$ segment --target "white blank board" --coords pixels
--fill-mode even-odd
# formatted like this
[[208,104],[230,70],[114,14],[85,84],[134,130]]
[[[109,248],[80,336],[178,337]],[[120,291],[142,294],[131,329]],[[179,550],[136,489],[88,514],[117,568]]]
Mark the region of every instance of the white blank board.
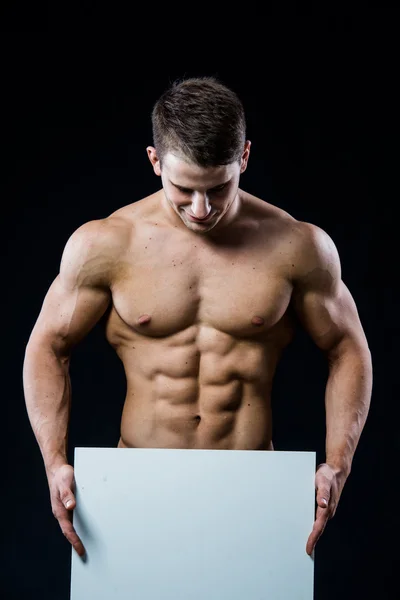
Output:
[[72,548],[70,600],[313,600],[314,561],[304,550],[313,525],[315,513],[315,452],[125,448],[76,448],[74,461],[77,505],[74,511],[73,524],[87,551],[86,559],[82,560]]

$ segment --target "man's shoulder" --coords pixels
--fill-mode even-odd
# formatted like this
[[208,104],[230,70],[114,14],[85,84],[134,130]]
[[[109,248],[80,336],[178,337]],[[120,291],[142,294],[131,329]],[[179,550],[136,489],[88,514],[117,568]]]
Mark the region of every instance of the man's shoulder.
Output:
[[154,194],[145,198],[140,199],[132,203],[120,207],[105,217],[96,219],[89,220],[76,229],[71,236],[71,240],[76,244],[90,247],[95,251],[102,248],[107,249],[112,252],[125,248],[127,243],[129,243],[135,228],[135,224],[143,220],[151,211],[154,205]]
[[160,197],[160,193],[159,191],[155,193],[137,200],[132,203],[122,206],[115,211],[108,217],[111,227],[120,227],[123,229],[131,231],[134,224],[146,220],[159,209]]
[[123,247],[131,233],[132,226],[124,219],[119,216],[113,214],[103,218],[95,219],[86,222],[79,226],[71,235],[67,242],[66,247],[73,249],[81,254],[90,255],[97,254],[99,251],[112,253]]
[[311,222],[299,220],[285,210],[275,205],[263,201],[262,211],[268,221],[281,237],[282,241],[290,242],[296,252],[300,252],[307,255],[317,255],[332,250],[333,242],[331,238],[327,232],[319,226]]
[[300,252],[302,257],[306,260],[325,262],[328,256],[337,253],[336,247],[330,235],[321,227],[313,223],[302,221],[296,221],[293,230],[294,238],[296,242],[296,251]]
[[109,287],[115,275],[115,271],[120,260],[129,246],[132,234],[133,225],[128,219],[116,214],[112,214],[104,218],[95,219],[85,222],[72,232],[65,245],[61,260],[60,271],[63,277],[69,279],[72,285],[101,285]]
[[90,260],[100,255],[105,258],[118,259],[129,247],[132,241],[137,223],[142,222],[150,214],[155,204],[153,196],[156,195],[152,195],[119,208],[105,217],[90,220],[85,222],[76,229],[72,233],[67,241],[66,248],[68,253],[78,254],[83,258]]
[[287,232],[294,231],[298,222],[289,212],[274,204],[244,191],[242,197],[245,208],[245,216],[248,218],[253,219],[263,227],[269,229],[277,230],[282,233]]
[[339,280],[341,276],[340,258],[335,243],[327,232],[319,226],[309,222],[301,221],[297,221],[293,227],[291,251],[292,277],[293,281],[298,283],[319,282],[321,286],[329,287],[333,281]]
[[273,204],[250,195],[246,195],[246,200],[254,216],[262,222],[269,236],[273,237],[276,241],[281,253],[286,256],[287,260],[292,264],[294,272],[303,273],[313,269],[325,269],[339,261],[337,249],[330,235],[321,227],[313,223],[297,219],[287,211]]

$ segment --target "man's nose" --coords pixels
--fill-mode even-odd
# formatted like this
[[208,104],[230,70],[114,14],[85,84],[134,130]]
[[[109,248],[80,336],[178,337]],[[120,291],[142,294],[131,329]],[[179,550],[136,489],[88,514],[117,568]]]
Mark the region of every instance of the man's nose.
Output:
[[193,216],[200,219],[205,218],[211,211],[211,206],[209,202],[208,195],[205,193],[201,193],[195,192],[194,196],[191,209]]

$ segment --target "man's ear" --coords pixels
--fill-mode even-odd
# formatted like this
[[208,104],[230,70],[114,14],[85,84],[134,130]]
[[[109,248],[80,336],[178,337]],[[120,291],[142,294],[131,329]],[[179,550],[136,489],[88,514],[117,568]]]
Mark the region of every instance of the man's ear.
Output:
[[250,152],[251,142],[250,140],[246,140],[244,147],[244,150],[241,159],[240,173],[242,173],[246,170],[248,162]]
[[160,162],[157,156],[156,150],[153,146],[148,146],[146,149],[148,157],[153,167],[153,169],[156,175],[161,176],[161,167]]

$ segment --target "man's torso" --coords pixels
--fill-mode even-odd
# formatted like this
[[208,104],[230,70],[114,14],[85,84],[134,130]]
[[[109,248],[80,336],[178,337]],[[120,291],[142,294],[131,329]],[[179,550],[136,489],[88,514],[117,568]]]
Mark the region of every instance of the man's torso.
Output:
[[290,306],[292,287],[291,278],[297,221],[281,210],[241,191],[242,207],[239,219],[216,241],[183,228],[172,226],[164,217],[160,208],[161,191],[114,213],[132,232],[119,260],[111,286],[112,306],[107,318],[106,331],[107,338],[123,362],[127,379],[127,393],[122,417],[120,447],[212,448],[217,449],[272,449],[272,426],[270,394],[274,372],[281,353],[294,334]]

